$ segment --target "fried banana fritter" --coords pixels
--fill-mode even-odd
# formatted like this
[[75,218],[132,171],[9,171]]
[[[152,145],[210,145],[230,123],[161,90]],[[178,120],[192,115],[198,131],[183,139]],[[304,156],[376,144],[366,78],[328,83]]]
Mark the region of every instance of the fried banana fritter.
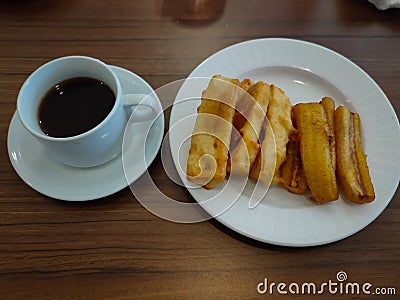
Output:
[[290,138],[296,130],[293,126],[291,118],[291,103],[289,99],[281,89],[271,84],[271,97],[267,113],[267,119],[260,151],[250,173],[250,177],[256,180],[258,179],[262,182],[267,185],[276,183],[278,180],[280,167],[286,158],[286,146]]
[[232,128],[232,122],[235,111],[235,107],[238,100],[238,95],[240,91],[239,84],[240,82],[236,79],[230,79],[217,75],[212,77],[207,88],[203,91],[202,96],[201,103],[197,110],[198,114],[192,136],[187,165],[187,176],[188,180],[201,185],[208,190],[216,187],[224,181],[226,174],[226,168],[228,156],[228,149],[230,144]]
[[326,113],[324,107],[318,103],[301,103],[294,106],[292,112],[297,127],[299,140],[299,147],[306,180],[312,194],[312,200],[321,203],[337,200],[339,196],[338,186],[336,180],[335,167],[332,163],[331,144],[329,140],[329,134],[330,130]]
[[254,103],[253,103],[250,110],[247,114],[247,118],[243,126],[239,130],[241,139],[233,149],[231,155],[231,174],[234,175],[244,176],[248,175],[253,164],[259,152],[259,136],[263,125],[270,100],[271,94],[270,86],[266,82],[259,81],[248,89],[248,94],[252,97],[243,97]]
[[355,203],[360,204],[372,202],[375,198],[374,188],[371,180],[365,154],[362,148],[361,138],[360,119],[358,114],[352,113],[346,108],[343,106],[339,106],[335,112],[335,130],[336,142],[337,164],[337,174],[344,193],[347,199]]

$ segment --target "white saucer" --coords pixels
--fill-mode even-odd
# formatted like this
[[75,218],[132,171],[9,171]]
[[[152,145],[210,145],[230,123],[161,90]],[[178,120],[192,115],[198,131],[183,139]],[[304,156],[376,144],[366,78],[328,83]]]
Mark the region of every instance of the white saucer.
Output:
[[[134,170],[130,169],[129,179],[125,177],[121,155],[107,163],[93,168],[76,168],[68,166],[48,158],[42,146],[20,123],[17,113],[13,114],[8,133],[8,151],[11,162],[16,172],[27,184],[40,193],[57,199],[71,201],[82,201],[98,199],[112,194],[126,187],[140,177],[157,155],[164,134],[164,119],[162,114],[154,121],[149,132],[136,131],[134,140],[135,146],[139,143],[145,144],[146,153],[136,152],[130,154],[130,158],[138,167]],[[139,93],[148,94],[153,91],[149,84],[132,72],[115,66],[110,66],[120,80],[122,88],[125,93]],[[161,104],[157,98],[158,106],[160,113],[162,109]]]

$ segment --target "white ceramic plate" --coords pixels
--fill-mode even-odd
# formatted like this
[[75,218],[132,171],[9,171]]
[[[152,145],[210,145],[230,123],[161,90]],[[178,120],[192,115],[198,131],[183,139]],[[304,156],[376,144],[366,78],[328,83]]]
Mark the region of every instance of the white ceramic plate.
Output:
[[[76,168],[68,166],[48,158],[42,146],[20,123],[17,113],[15,113],[10,124],[8,135],[8,151],[11,162],[18,175],[31,187],[41,193],[56,199],[72,201],[83,201],[96,199],[110,195],[126,187],[140,177],[154,159],[160,147],[164,131],[164,119],[162,115],[158,117],[149,131],[137,131],[131,141],[133,149],[146,145],[146,153],[139,151],[132,151],[129,155],[130,162],[134,162],[135,168],[130,169],[129,177],[125,177],[122,161],[122,154],[109,162],[99,166],[90,168]],[[121,81],[121,86],[125,93],[139,93],[148,94],[153,92],[151,86],[137,75],[127,70],[112,66],[113,70]],[[157,98],[159,111],[163,110]]]
[[[242,192],[239,199],[225,212],[216,216],[217,220],[232,229],[250,238],[269,243],[290,246],[309,246],[325,244],[345,238],[359,231],[372,222],[387,206],[398,186],[400,174],[400,162],[398,154],[400,147],[400,133],[398,119],[386,96],[372,78],[351,61],[333,51],[318,45],[298,40],[273,38],[249,41],[231,46],[216,53],[204,61],[190,74],[189,78],[210,77],[216,74],[240,79],[249,78],[255,81],[262,80],[281,87],[289,97],[292,103],[318,101],[324,96],[329,96],[335,99],[337,105],[344,104],[361,115],[364,145],[377,198],[372,204],[356,205],[340,197],[338,201],[322,205],[318,205],[310,201],[307,196],[291,194],[279,186],[272,186],[263,200],[255,209],[249,209],[249,202],[251,186]],[[189,186],[184,173],[190,142],[183,140],[190,135],[194,126],[194,118],[178,130],[170,131],[170,144],[175,165],[183,182]],[[186,116],[195,114],[200,101],[197,97],[194,101],[181,101],[183,95],[188,92],[200,96],[202,90],[206,88],[207,80],[202,84],[189,86],[183,85],[175,101],[170,120],[170,128]],[[234,199],[238,192],[234,183],[223,185],[212,191],[189,188],[190,193],[210,215],[216,214],[213,206],[204,201],[219,193],[226,199]]]

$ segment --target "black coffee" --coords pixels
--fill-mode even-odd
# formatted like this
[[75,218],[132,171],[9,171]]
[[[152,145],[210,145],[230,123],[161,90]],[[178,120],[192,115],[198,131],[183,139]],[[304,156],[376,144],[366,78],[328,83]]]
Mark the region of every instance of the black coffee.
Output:
[[39,124],[43,132],[49,136],[54,137],[69,137],[81,134],[93,128],[106,118],[112,109],[115,102],[115,96],[112,90],[104,83],[96,79],[85,77],[78,77],[65,80],[57,84],[46,93],[42,100],[38,110],[38,118]]

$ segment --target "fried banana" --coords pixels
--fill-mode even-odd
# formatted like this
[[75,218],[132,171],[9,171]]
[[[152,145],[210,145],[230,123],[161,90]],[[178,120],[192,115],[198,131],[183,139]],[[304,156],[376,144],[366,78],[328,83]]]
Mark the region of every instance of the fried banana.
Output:
[[293,126],[291,118],[291,104],[289,99],[281,89],[271,84],[271,97],[267,113],[267,120],[264,132],[264,136],[261,143],[261,148],[252,169],[251,168],[250,177],[256,180],[259,180],[267,185],[276,183],[278,180],[279,171],[280,167],[286,158],[286,146],[290,138],[296,130]]
[[216,187],[224,181],[226,174],[226,168],[228,156],[228,149],[230,144],[232,128],[232,122],[240,88],[238,86],[240,82],[236,79],[230,79],[217,75],[212,77],[207,88],[203,91],[202,96],[201,103],[197,110],[198,114],[196,120],[194,129],[191,140],[191,146],[189,153],[187,164],[187,177],[189,181],[202,185],[205,189],[211,189]]
[[[240,88],[238,94],[238,100],[236,105],[235,112],[232,123],[233,124],[231,140],[230,147],[230,151],[236,147],[241,140],[240,130],[244,125],[249,112],[253,103],[251,95],[247,92],[249,88],[254,84],[250,79],[245,79],[240,82],[239,86]],[[227,173],[231,173],[231,162],[230,155],[228,155],[227,169]]]
[[251,97],[250,96],[247,92],[249,88],[253,85],[253,82],[249,79],[245,79],[240,82],[239,86],[242,90],[239,90],[238,99],[233,120],[233,125],[236,129],[238,131],[243,127],[246,121],[247,116],[248,112],[251,108],[251,105],[254,103],[247,100]]
[[347,199],[355,203],[360,204],[372,202],[375,198],[374,188],[371,180],[365,154],[363,153],[361,138],[360,119],[358,114],[352,113],[346,108],[343,106],[339,106],[335,112],[335,130],[336,142],[337,164],[337,174],[344,193]]
[[307,192],[308,188],[304,171],[302,166],[300,152],[298,148],[298,141],[290,141],[287,145],[287,156],[285,161],[282,165],[280,169],[280,176],[278,180],[281,185],[289,191],[296,194],[303,194]]
[[334,120],[335,104],[334,100],[329,97],[324,97],[320,102],[320,103],[323,107],[324,108],[327,119],[328,127],[328,134],[329,146],[331,157],[332,165],[336,171],[336,154],[335,143]]
[[259,152],[259,137],[265,118],[271,94],[270,86],[266,82],[259,81],[248,89],[248,93],[251,97],[247,101],[256,102],[251,105],[251,109],[247,114],[247,118],[243,126],[239,130],[241,139],[233,149],[230,154],[231,162],[231,168],[230,173],[233,175],[243,176],[248,175],[253,164]]
[[263,132],[263,140],[261,144],[260,150],[251,170],[249,175],[252,179],[259,180],[264,184],[268,186],[275,183],[274,177],[275,173],[276,159],[276,152],[277,154],[276,144],[273,131],[270,123],[267,119]]
[[332,157],[329,139],[329,127],[326,113],[324,108],[321,104],[315,103],[302,103],[294,106],[292,112],[297,126],[299,138],[299,145],[305,176],[312,195],[311,199],[319,203],[323,203],[336,200],[338,199],[339,195],[335,172],[335,168],[332,164]]

